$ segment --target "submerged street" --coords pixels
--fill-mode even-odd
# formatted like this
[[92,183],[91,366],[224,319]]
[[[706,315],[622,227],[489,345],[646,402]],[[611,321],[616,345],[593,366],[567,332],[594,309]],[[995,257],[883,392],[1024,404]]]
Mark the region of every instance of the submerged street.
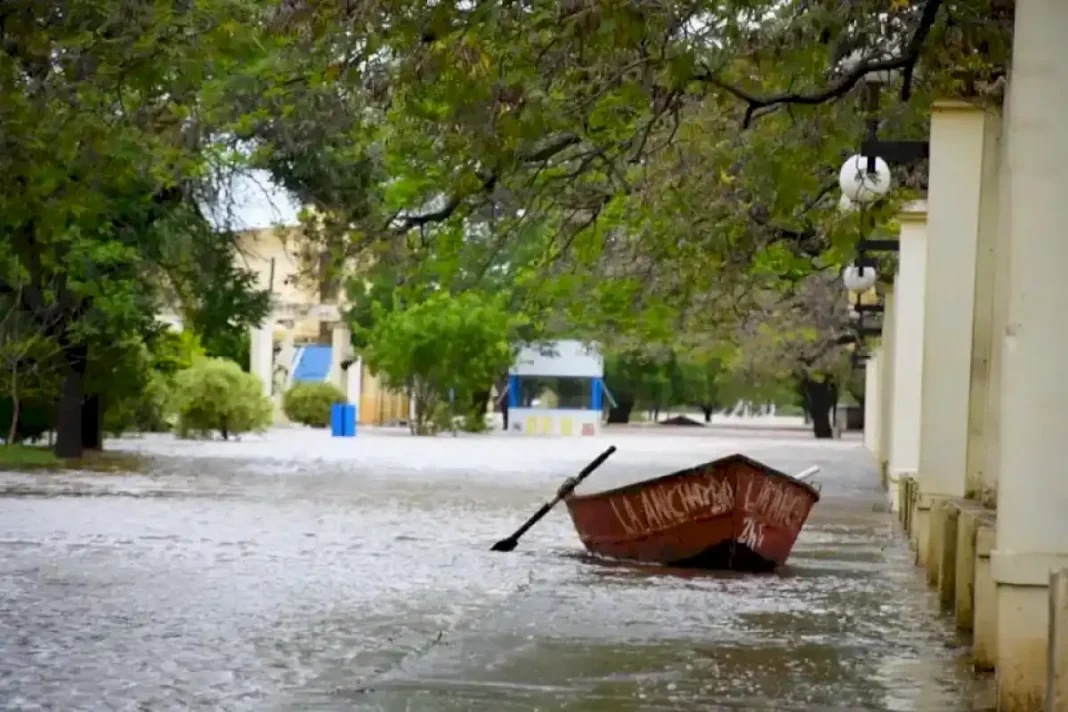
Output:
[[[495,436],[417,439],[400,434],[361,432],[355,441],[309,430],[279,430],[233,443],[181,441],[166,435],[110,442],[107,447],[145,454],[149,471],[139,474],[0,474],[0,709],[23,710],[657,710],[774,709],[971,710],[983,684],[974,681],[966,648],[928,590],[890,513],[871,456],[854,440],[818,442],[805,433],[633,428],[589,438],[550,439]],[[596,561],[585,556],[562,504],[526,535],[514,553],[490,553],[490,544],[516,529],[560,484],[611,443],[620,450],[578,490],[590,493],[739,451],[790,473],[819,464],[822,494],[784,570],[765,576],[669,571]]]

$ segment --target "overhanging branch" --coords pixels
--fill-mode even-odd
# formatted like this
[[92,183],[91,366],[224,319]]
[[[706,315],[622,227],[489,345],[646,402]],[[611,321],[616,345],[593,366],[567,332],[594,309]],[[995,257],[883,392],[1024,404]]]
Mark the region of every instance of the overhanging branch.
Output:
[[880,72],[901,71],[903,80],[900,96],[904,102],[910,98],[913,73],[924,43],[933,25],[943,0],[927,0],[915,29],[904,51],[900,56],[890,59],[869,61],[860,63],[832,85],[820,91],[808,94],[798,93],[784,93],[767,96],[758,96],[740,87],[727,83],[710,70],[695,78],[713,85],[746,102],[747,106],[742,124],[743,128],[748,128],[756,117],[776,106],[792,104],[807,105],[818,105],[842,97],[867,75]]
[[[481,184],[478,190],[465,194],[456,194],[449,198],[441,208],[423,213],[404,217],[392,230],[395,234],[402,234],[419,227],[448,220],[464,203],[466,199],[472,195],[490,193],[496,187],[499,177],[495,171],[481,176]],[[516,157],[519,163],[537,163],[547,161],[567,149],[580,143],[582,139],[576,135],[567,133]]]

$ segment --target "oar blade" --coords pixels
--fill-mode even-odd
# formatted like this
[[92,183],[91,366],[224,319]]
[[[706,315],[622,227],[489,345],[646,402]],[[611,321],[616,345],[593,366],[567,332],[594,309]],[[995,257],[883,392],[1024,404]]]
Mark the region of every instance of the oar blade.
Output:
[[516,539],[512,538],[508,538],[496,542],[491,549],[491,551],[500,552],[508,552],[512,551],[516,548],[518,543]]

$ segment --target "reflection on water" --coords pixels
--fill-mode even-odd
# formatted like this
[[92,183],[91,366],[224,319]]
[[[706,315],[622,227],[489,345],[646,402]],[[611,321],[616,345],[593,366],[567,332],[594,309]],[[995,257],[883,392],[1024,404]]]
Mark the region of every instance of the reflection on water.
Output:
[[[584,554],[562,507],[527,534],[513,554],[490,553],[489,544],[510,532],[603,442],[553,446],[552,461],[540,456],[546,441],[418,441],[366,438],[356,453],[331,454],[329,441],[292,445],[279,456],[270,442],[193,450],[165,439],[126,445],[159,454],[148,476],[2,475],[0,505],[0,709],[399,710],[970,709],[978,688],[968,670],[966,650],[939,615],[888,515],[877,513],[878,479],[861,449],[836,442],[822,448],[760,439],[743,445],[747,453],[790,471],[820,463],[824,493],[786,568],[764,576],[688,571],[607,561]],[[698,461],[738,443],[615,436],[620,453],[595,484],[603,488]]]

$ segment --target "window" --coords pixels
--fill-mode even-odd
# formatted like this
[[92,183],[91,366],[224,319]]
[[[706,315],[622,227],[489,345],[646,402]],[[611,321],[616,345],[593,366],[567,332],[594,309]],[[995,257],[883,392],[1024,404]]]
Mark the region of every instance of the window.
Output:
[[583,377],[528,376],[519,376],[518,408],[549,409],[592,409],[592,399],[593,379]]

